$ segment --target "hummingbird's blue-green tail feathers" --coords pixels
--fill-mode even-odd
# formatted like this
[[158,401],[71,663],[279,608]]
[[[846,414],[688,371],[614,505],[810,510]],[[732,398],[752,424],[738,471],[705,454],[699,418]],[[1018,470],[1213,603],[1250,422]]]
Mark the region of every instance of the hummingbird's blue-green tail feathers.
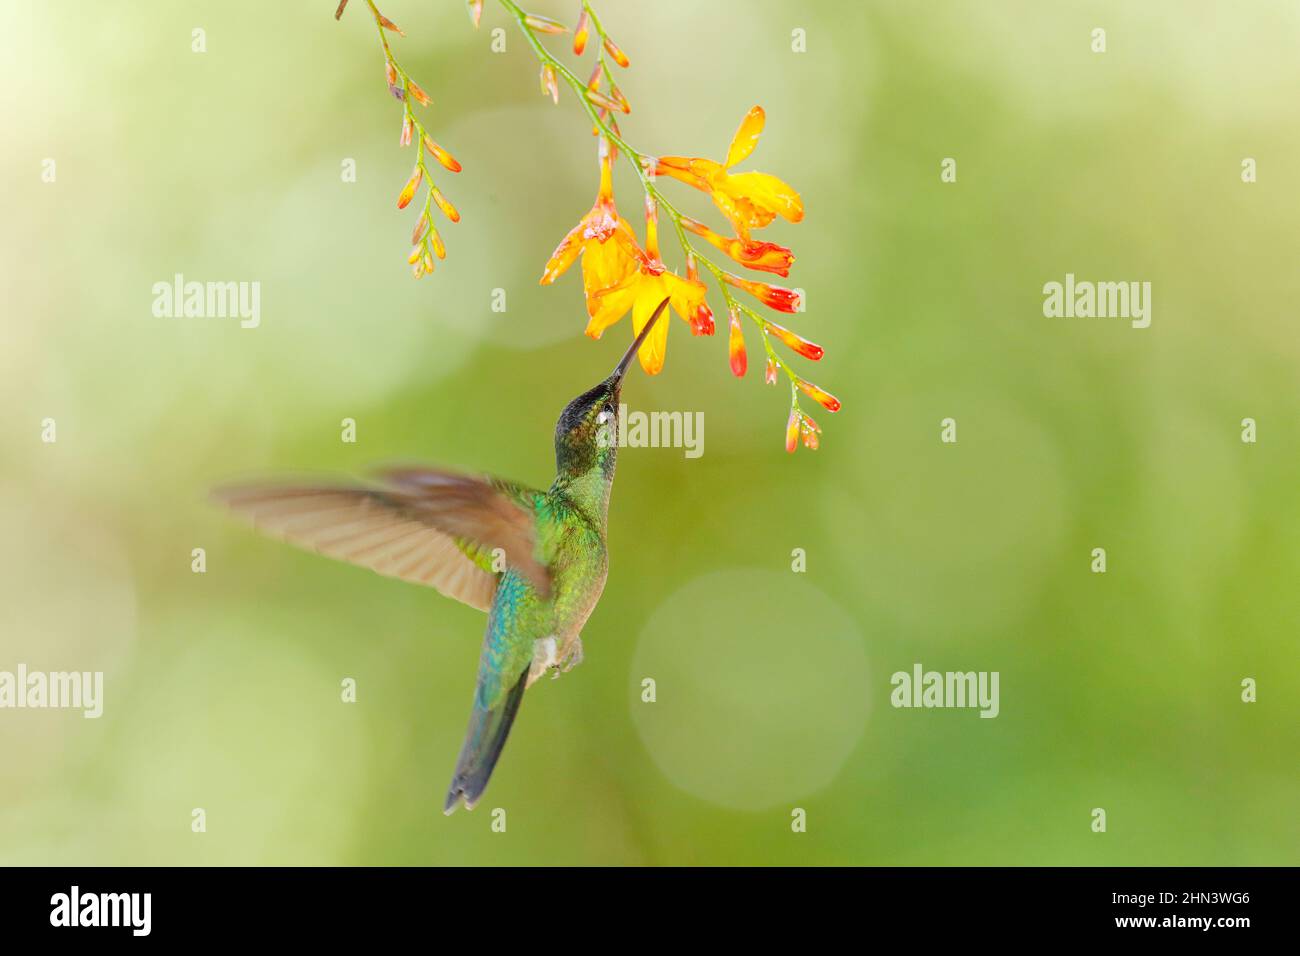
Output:
[[467,733],[444,805],[444,813],[449,815],[454,811],[463,797],[467,809],[473,809],[486,788],[494,768],[500,756],[517,713],[526,687],[529,670],[526,666],[508,694],[498,707],[491,709],[474,706]]

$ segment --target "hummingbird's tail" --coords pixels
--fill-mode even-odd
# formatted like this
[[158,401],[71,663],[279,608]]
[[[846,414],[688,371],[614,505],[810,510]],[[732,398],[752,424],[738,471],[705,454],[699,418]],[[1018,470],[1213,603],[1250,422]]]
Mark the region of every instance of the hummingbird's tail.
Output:
[[526,667],[503,701],[494,709],[474,707],[465,739],[444,805],[444,813],[449,815],[455,810],[462,796],[467,809],[473,809],[486,787],[504,746],[526,688],[530,669]]

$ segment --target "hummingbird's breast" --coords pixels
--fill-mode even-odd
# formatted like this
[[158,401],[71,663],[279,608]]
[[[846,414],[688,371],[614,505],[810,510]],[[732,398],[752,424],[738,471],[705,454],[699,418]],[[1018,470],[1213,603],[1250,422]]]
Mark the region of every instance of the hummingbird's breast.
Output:
[[607,552],[603,537],[597,533],[578,532],[575,536],[571,554],[554,570],[555,632],[559,646],[558,653],[561,659],[570,651],[602,595],[608,574]]

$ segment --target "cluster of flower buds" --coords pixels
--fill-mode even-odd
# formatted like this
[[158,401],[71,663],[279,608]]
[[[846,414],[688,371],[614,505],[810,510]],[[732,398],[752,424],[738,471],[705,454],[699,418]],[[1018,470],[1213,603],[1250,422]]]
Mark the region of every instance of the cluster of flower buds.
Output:
[[793,453],[801,440],[805,447],[811,450],[816,450],[819,446],[819,437],[821,429],[812,418],[797,407],[792,407],[787,425],[785,446],[787,452]]
[[[385,82],[390,93],[403,107],[399,144],[402,148],[417,143],[416,164],[398,197],[397,206],[399,210],[409,206],[423,183],[427,186],[420,214],[412,235],[412,250],[407,258],[416,279],[434,271],[435,259],[444,259],[446,255],[445,245],[431,218],[431,210],[434,205],[452,222],[459,222],[459,213],[437,186],[426,161],[426,153],[444,169],[453,173],[461,171],[461,164],[431,137],[411,104],[427,107],[432,103],[428,93],[401,68],[392,52],[387,33],[392,32],[404,37],[403,31],[370,2],[368,6],[377,24],[384,57]],[[341,15],[348,1],[342,0],[336,12],[336,18]]]

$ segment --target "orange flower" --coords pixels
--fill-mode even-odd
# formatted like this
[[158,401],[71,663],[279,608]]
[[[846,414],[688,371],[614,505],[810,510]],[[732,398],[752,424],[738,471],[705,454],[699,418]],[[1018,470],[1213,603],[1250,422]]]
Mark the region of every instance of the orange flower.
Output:
[[735,261],[752,269],[771,272],[787,278],[795,257],[790,249],[771,242],[763,242],[746,239],[725,237],[713,231],[706,225],[683,215],[680,221],[683,228],[703,238]]
[[815,400],[830,412],[837,412],[842,407],[840,401],[834,396],[814,384],[803,379],[796,379],[797,387]]
[[[672,309],[696,331],[702,323],[701,312],[708,312],[704,302],[706,288],[697,278],[683,278],[669,271],[660,258],[654,207],[648,203],[645,253],[639,251],[633,271],[620,282],[599,290],[588,301],[590,319],[585,334],[598,339],[607,328],[631,310],[634,336],[638,335],[661,302],[668,297]],[[637,351],[642,369],[649,375],[657,374],[663,369],[669,323],[659,322]],[[711,311],[707,321],[712,324]]]
[[575,55],[581,56],[585,49],[589,33],[589,13],[584,4],[578,22],[574,30],[574,38],[573,51]]
[[637,259],[643,257],[630,224],[618,214],[614,201],[612,183],[612,161],[608,144],[602,138],[600,148],[600,185],[596,201],[592,208],[561,241],[547,263],[539,284],[549,285],[568,269],[581,254],[584,288],[589,315],[594,316],[597,304],[594,297],[598,291],[617,285],[635,271]]
[[423,177],[423,171],[418,165],[399,194],[398,203],[398,209],[404,209],[410,202]]
[[[615,323],[630,309],[632,313],[633,333],[637,335],[664,298],[669,298],[672,310],[689,323],[703,302],[706,290],[702,283],[683,278],[667,270],[663,263],[656,260],[650,264],[638,263],[634,272],[617,285],[598,291],[593,299],[598,303],[586,328],[586,334],[593,338],[599,338],[606,328]],[[657,323],[637,353],[641,366],[648,375],[658,374],[663,369],[669,323]]]
[[444,168],[454,173],[460,172],[462,168],[461,164],[447,151],[427,136],[424,137],[424,146]]
[[790,313],[799,311],[801,304],[801,297],[796,290],[746,279],[727,273],[723,273],[722,279],[729,284],[745,290],[759,299],[762,303],[775,310]]
[[792,222],[799,222],[803,217],[802,199],[793,188],[775,176],[759,172],[731,173],[731,169],[752,153],[763,128],[765,115],[761,107],[755,105],[743,119],[730,145],[725,162],[721,163],[706,159],[671,156],[659,157],[655,169],[656,175],[667,175],[711,194],[713,201],[732,224],[741,240],[748,240],[750,230],[767,226],[778,214]]
[[807,340],[787,329],[773,322],[768,321],[764,324],[766,331],[798,354],[814,361],[820,360],[824,354],[824,349],[820,346]]
[[[699,304],[690,315],[689,319],[693,336],[713,335],[715,331],[715,325],[712,311],[705,301],[701,300]],[[687,279],[698,282],[698,267],[694,255],[687,254]]]
[[743,377],[747,370],[747,359],[742,331],[738,313],[733,307],[729,314],[729,359],[731,370],[736,377]]
[[817,450],[820,444],[819,437],[821,429],[811,417],[805,414],[797,407],[792,408],[787,424],[786,433],[786,451],[791,453],[795,451],[800,440],[807,449]]

